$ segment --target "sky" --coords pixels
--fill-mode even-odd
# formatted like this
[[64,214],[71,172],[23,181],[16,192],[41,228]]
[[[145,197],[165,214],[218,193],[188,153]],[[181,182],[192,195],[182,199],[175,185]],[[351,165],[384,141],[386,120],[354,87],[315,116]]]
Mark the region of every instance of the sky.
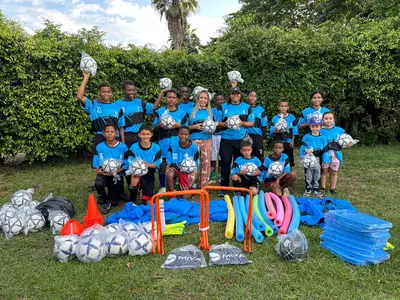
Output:
[[[43,28],[43,20],[48,19],[62,26],[62,30],[75,34],[79,29],[84,28],[89,29],[98,25],[100,30],[106,32],[105,43],[115,45],[119,43],[125,45],[131,43],[140,46],[150,44],[157,49],[167,44],[169,35],[165,19],[160,21],[160,17],[152,6],[150,0],[0,0],[0,9],[8,19],[19,21],[29,33],[33,33],[37,30]],[[206,44],[211,38],[218,35],[217,30],[224,25],[224,16],[238,10],[241,6],[237,0],[199,0],[199,7],[194,15],[187,18],[192,28],[196,29],[202,44]]]

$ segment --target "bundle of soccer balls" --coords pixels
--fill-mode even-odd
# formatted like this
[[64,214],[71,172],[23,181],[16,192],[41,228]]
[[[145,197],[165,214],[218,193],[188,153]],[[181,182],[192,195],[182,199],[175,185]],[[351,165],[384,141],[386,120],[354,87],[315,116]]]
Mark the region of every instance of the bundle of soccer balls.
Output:
[[229,77],[230,82],[238,82],[242,83],[245,81],[242,78],[241,73],[238,71],[234,71],[236,70],[232,71],[231,71],[227,73],[228,75],[228,79]]
[[172,80],[168,78],[161,78],[160,81],[160,85],[161,89],[166,89],[170,90],[172,87]]
[[85,229],[80,235],[56,236],[55,239],[54,251],[53,252],[56,259],[61,262],[66,262],[72,260],[75,256],[80,261],[84,263],[92,263],[101,261],[105,257],[119,257],[128,254],[132,256],[141,255],[147,255],[151,253],[153,245],[151,235],[151,223],[135,224],[130,222],[126,222],[121,219],[119,223],[110,224],[105,227],[97,224]]
[[97,64],[95,60],[89,55],[86,52],[82,51],[82,54],[80,64],[80,69],[84,72],[88,72],[92,74],[93,76],[96,74],[97,70]]
[[30,189],[26,190],[20,190],[14,193],[11,198],[11,202],[3,205],[0,209],[0,227],[8,240],[15,235],[23,233],[27,234],[31,232],[36,232],[45,226],[45,220],[40,211],[35,208],[38,203],[32,200],[32,194],[34,193],[34,189]]

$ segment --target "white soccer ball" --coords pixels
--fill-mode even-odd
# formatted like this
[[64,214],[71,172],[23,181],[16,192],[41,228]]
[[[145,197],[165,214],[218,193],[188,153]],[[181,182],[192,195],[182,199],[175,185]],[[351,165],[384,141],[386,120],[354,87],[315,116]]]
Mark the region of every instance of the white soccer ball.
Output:
[[160,88],[163,89],[171,89],[172,87],[172,80],[168,78],[161,78],[159,82],[160,82]]
[[318,167],[319,166],[319,162],[317,158],[312,154],[307,154],[302,158],[301,162],[302,166],[306,169],[314,169]]
[[95,60],[93,58],[83,51],[82,50],[82,54],[80,64],[80,69],[84,72],[89,72],[93,75],[95,75],[97,71],[97,64]]
[[228,73],[228,77],[231,83],[232,82],[238,82],[242,83],[245,81],[242,78],[242,77],[239,71],[231,71],[229,72]]
[[241,121],[239,116],[237,115],[233,116],[232,116],[227,119],[227,127],[233,129],[239,129],[241,125]]
[[187,157],[181,162],[180,167],[180,171],[183,173],[191,173],[197,171],[196,162],[191,157]]
[[171,115],[167,114],[166,114],[161,117],[160,122],[161,126],[168,129],[172,129],[176,123],[176,122]]
[[276,161],[272,163],[271,163],[268,168],[268,172],[271,176],[278,177],[282,174],[283,170],[283,166],[281,162]]
[[22,208],[21,207],[29,204],[32,200],[32,194],[30,191],[24,190],[19,190],[12,195],[11,201],[14,206],[14,207],[18,208]]
[[130,238],[140,232],[142,232],[142,230],[139,225],[136,224],[131,222],[121,222],[120,225],[121,231],[126,232]]
[[9,238],[15,235],[19,234],[23,231],[24,225],[24,220],[22,216],[14,215],[13,216],[7,217],[5,222],[3,225],[3,231],[5,234],[7,238]]
[[26,233],[31,232],[37,232],[37,231],[45,226],[45,219],[40,211],[36,211],[32,213],[27,215],[26,219],[24,232]]
[[198,97],[200,93],[200,92],[204,91],[208,91],[209,90],[205,88],[200,86],[196,86],[193,90],[192,94],[194,97]]
[[288,126],[287,122],[283,119],[279,119],[275,125],[274,127],[275,131],[280,132],[287,132],[288,130]]
[[203,123],[203,131],[210,134],[214,133],[217,127],[217,123],[215,122],[211,119],[206,119]]
[[354,142],[353,138],[348,134],[344,133],[345,134],[341,134],[337,139],[338,144],[343,148],[347,148],[351,147]]
[[91,263],[100,261],[105,256],[106,252],[104,241],[100,237],[96,236],[91,236],[89,237],[80,239],[76,248],[76,255],[79,260],[84,263]]
[[9,218],[17,213],[17,211],[11,203],[7,203],[3,205],[0,210],[0,225],[1,227],[3,223],[4,224],[8,216]]
[[62,211],[57,211],[53,212],[50,212],[49,215],[50,227],[52,231],[53,234],[59,234],[64,225],[69,221],[69,216],[66,212]]
[[116,233],[108,235],[105,241],[106,251],[107,255],[112,257],[121,256],[128,253],[128,236],[126,233],[122,232],[116,232]]
[[131,239],[129,243],[129,255],[134,256],[139,255],[141,256],[150,254],[152,251],[152,247],[153,245],[151,237],[147,234],[143,232]]
[[80,238],[86,238],[96,236],[102,236],[108,234],[107,229],[100,225],[96,224],[92,226],[88,228],[87,228],[81,233]]
[[246,170],[246,171],[245,175],[250,176],[254,176],[253,174],[257,169],[258,171],[258,168],[254,163],[250,162],[251,163],[247,163],[242,166],[242,170]]
[[107,159],[103,161],[102,167],[105,173],[112,174],[116,172],[121,166],[120,162],[119,162],[115,159],[114,159],[110,158],[112,159]]
[[109,233],[113,233],[119,231],[120,231],[120,227],[118,223],[114,223],[110,224],[104,227],[108,230]]
[[75,255],[77,245],[79,241],[78,237],[74,235],[70,235],[66,236],[56,236],[55,239],[55,243],[53,253],[56,259],[60,262],[67,262],[73,259]]
[[147,174],[148,172],[148,168],[145,161],[141,159],[136,159],[138,160],[133,161],[130,167],[131,171],[131,175],[138,176],[142,176]]

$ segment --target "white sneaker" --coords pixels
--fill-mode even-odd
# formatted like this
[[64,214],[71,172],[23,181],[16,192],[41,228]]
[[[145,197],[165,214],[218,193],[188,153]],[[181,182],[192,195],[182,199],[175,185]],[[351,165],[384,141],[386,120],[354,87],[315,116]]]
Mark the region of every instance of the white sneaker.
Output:
[[165,193],[166,191],[166,187],[161,187],[158,192],[159,193]]

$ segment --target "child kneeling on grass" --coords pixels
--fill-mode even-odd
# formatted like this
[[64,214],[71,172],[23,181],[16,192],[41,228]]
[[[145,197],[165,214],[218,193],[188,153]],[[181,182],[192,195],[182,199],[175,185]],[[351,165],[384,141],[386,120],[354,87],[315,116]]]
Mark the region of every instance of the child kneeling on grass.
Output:
[[[124,186],[122,178],[125,171],[128,167],[126,157],[128,149],[126,145],[116,139],[117,133],[117,128],[113,125],[106,125],[103,134],[106,141],[99,143],[96,147],[93,159],[93,163],[92,167],[96,169],[96,174],[95,187],[98,194],[98,204],[102,205],[101,211],[104,215],[108,213],[112,205],[118,206],[122,194],[124,191]],[[104,162],[110,159],[114,159],[120,164],[119,168],[112,173],[105,172],[104,167]],[[109,189],[107,195],[105,188]]]
[[[263,164],[263,173],[262,177],[265,182],[266,187],[270,188],[272,193],[276,194],[278,197],[282,196],[282,191],[281,187],[291,187],[296,179],[296,174],[291,170],[289,157],[283,153],[284,149],[284,142],[278,140],[274,142],[272,148],[272,154],[266,157]],[[282,164],[283,168],[282,174],[278,177],[276,177],[268,173],[269,166],[275,162],[279,162]]]
[[[178,132],[179,142],[172,142],[168,152],[166,161],[167,163],[166,180],[168,191],[174,191],[174,182],[177,177],[181,190],[190,190],[195,182],[197,173],[196,171],[189,173],[185,173],[181,172],[181,165],[182,161],[186,158],[192,158],[195,162],[197,170],[199,166],[199,155],[198,148],[195,143],[191,142],[189,139],[190,135],[190,131],[187,126],[183,126],[179,128]],[[183,195],[182,198],[189,199],[191,195]]]
[[[132,175],[129,187],[132,201],[137,204],[142,204],[143,202],[150,201],[154,194],[155,172],[159,168],[162,161],[162,152],[160,147],[156,143],[150,142],[153,135],[153,131],[151,127],[144,125],[142,125],[138,133],[140,142],[133,144],[128,152],[128,160],[130,164],[136,159],[142,159],[146,164],[148,171],[145,175],[142,176]],[[140,201],[137,201],[137,196],[139,189],[142,195]]]
[[[257,177],[261,174],[259,169],[262,165],[260,160],[256,157],[252,157],[252,143],[249,141],[242,141],[240,151],[242,156],[237,157],[234,163],[231,173],[231,177],[232,183],[234,187],[241,187],[249,189],[252,193],[254,195],[258,194],[259,186],[259,180]],[[257,168],[251,175],[247,174],[248,171],[245,165],[251,163],[253,163]],[[239,192],[234,194],[240,195],[241,193]]]

